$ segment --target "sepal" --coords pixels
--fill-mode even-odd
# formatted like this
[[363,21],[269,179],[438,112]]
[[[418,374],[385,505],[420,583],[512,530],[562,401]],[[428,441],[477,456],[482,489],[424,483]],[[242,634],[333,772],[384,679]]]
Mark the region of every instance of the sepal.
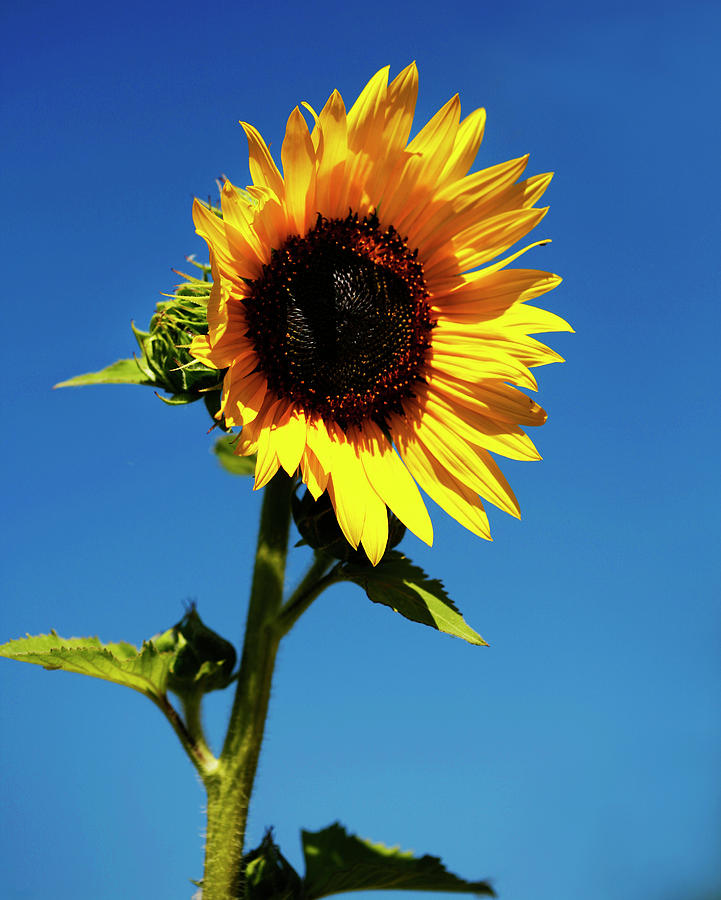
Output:
[[248,900],[303,900],[304,895],[300,876],[285,858],[273,838],[272,829],[268,829],[260,845],[243,858],[244,874],[243,880],[245,887],[244,897]]

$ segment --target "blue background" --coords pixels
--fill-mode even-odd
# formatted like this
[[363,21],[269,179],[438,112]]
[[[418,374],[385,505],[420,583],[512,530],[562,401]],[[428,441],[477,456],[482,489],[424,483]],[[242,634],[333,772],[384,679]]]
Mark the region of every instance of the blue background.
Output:
[[[555,170],[550,213],[537,233],[555,240],[526,257],[526,264],[560,272],[567,280],[546,302],[578,331],[549,338],[568,363],[537,370],[550,422],[536,434],[543,463],[501,463],[523,506],[523,522],[492,512],[493,544],[477,540],[435,507],[436,545],[431,552],[410,536],[403,549],[439,578],[491,647],[475,648],[408,622],[368,602],[357,588],[336,588],[318,601],[282,646],[249,829],[254,844],[271,823],[288,858],[300,866],[299,832],[340,820],[361,836],[440,856],[460,875],[492,878],[503,900],[707,900],[721,883],[720,690],[718,390],[719,266],[719,11],[715,4],[522,2],[228,4],[131,3],[7,3],[3,13],[2,171],[4,304],[2,404],[4,501],[2,639],[46,631],[138,642],[178,621],[189,598],[217,631],[240,637],[260,498],[216,465],[202,407],[167,408],[145,388],[103,387],[51,392],[51,384],[133,353],[130,318],[143,326],[189,252],[207,258],[190,220],[191,197],[214,194],[217,175],[247,184],[247,149],[238,118],[254,123],[278,153],[286,116],[301,99],[320,107],[335,86],[350,103],[373,72],[390,62],[393,75],[415,57],[421,76],[416,127],[458,90],[465,112],[485,105],[489,120],[477,167],[532,152],[529,173]],[[1,893],[8,898],[185,898],[202,872],[203,791],[164,718],[142,697],[109,684],[2,661]],[[209,704],[208,724],[217,741],[228,700],[220,695]]]

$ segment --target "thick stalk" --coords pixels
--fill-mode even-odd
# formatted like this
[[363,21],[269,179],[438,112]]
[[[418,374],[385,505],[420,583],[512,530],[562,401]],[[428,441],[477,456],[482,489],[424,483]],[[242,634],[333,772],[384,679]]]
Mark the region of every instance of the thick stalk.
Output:
[[281,471],[265,486],[252,585],[241,661],[236,691],[227,733],[217,771],[205,780],[208,797],[208,815],[205,869],[203,881],[203,900],[234,900],[243,896],[241,865],[249,803],[264,731],[276,654],[281,634],[277,619],[281,607],[289,530],[292,481]]

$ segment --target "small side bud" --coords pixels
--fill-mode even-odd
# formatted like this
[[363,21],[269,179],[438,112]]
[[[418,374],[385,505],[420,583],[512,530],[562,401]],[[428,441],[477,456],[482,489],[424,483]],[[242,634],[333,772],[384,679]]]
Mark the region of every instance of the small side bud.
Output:
[[223,373],[210,368],[190,355],[189,346],[196,335],[207,334],[207,306],[212,282],[185,275],[186,281],[180,285],[170,299],[158,303],[147,332],[132,327],[148,368],[155,377],[155,385],[173,395],[171,402],[185,403],[204,398],[209,393],[219,395]]
[[198,278],[178,272],[185,280],[167,300],[158,303],[146,332],[131,326],[142,353],[131,358],[119,360],[101,370],[72,377],[55,385],[55,387],[72,387],[101,384],[141,384],[169,393],[169,397],[157,394],[163,401],[171,405],[187,404],[202,399],[214,421],[220,406],[222,383],[225,371],[212,369],[190,355],[189,349],[194,336],[208,334],[207,309],[212,283],[209,277],[210,267],[201,264],[188,257],[189,262],[202,270],[203,278]]
[[194,605],[177,624],[163,633],[153,638],[151,642],[159,652],[172,652],[174,656],[170,664],[168,679],[168,687],[180,696],[208,692],[225,688],[230,682],[236,661],[236,651],[232,644],[204,625]]

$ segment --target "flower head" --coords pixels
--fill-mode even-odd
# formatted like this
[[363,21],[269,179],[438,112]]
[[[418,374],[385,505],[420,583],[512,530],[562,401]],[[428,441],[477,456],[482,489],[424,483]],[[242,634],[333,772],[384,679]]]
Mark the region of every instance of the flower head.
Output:
[[290,114],[281,150],[282,176],[259,132],[245,122],[253,184],[243,191],[226,181],[221,191],[222,217],[196,200],[194,214],[197,231],[209,244],[214,281],[208,308],[208,335],[195,338],[190,352],[213,368],[226,369],[221,410],[228,426],[243,426],[236,452],[257,455],[255,488],[263,487],[281,467],[290,475],[298,471],[315,499],[327,491],[343,534],[354,548],[362,545],[374,565],[384,555],[388,536],[387,507],[422,540],[432,543],[432,525],[417,485],[466,528],[487,539],[491,536],[481,497],[518,517],[517,501],[490,452],[518,459],[540,458],[521,426],[543,424],[546,412],[518,388],[537,389],[529,368],[562,359],[529,334],[572,329],[559,317],[526,303],[560,283],[559,276],[535,270],[505,268],[527,249],[496,259],[530,231],[547,212],[534,207],[550,182],[550,173],[519,181],[527,156],[467,175],[484,134],[485,112],[478,109],[461,121],[459,96],[452,97],[408,144],[417,91],[417,70],[413,63],[388,84],[388,67],[374,75],[348,113],[337,90],[317,115],[311,131],[298,107]]

